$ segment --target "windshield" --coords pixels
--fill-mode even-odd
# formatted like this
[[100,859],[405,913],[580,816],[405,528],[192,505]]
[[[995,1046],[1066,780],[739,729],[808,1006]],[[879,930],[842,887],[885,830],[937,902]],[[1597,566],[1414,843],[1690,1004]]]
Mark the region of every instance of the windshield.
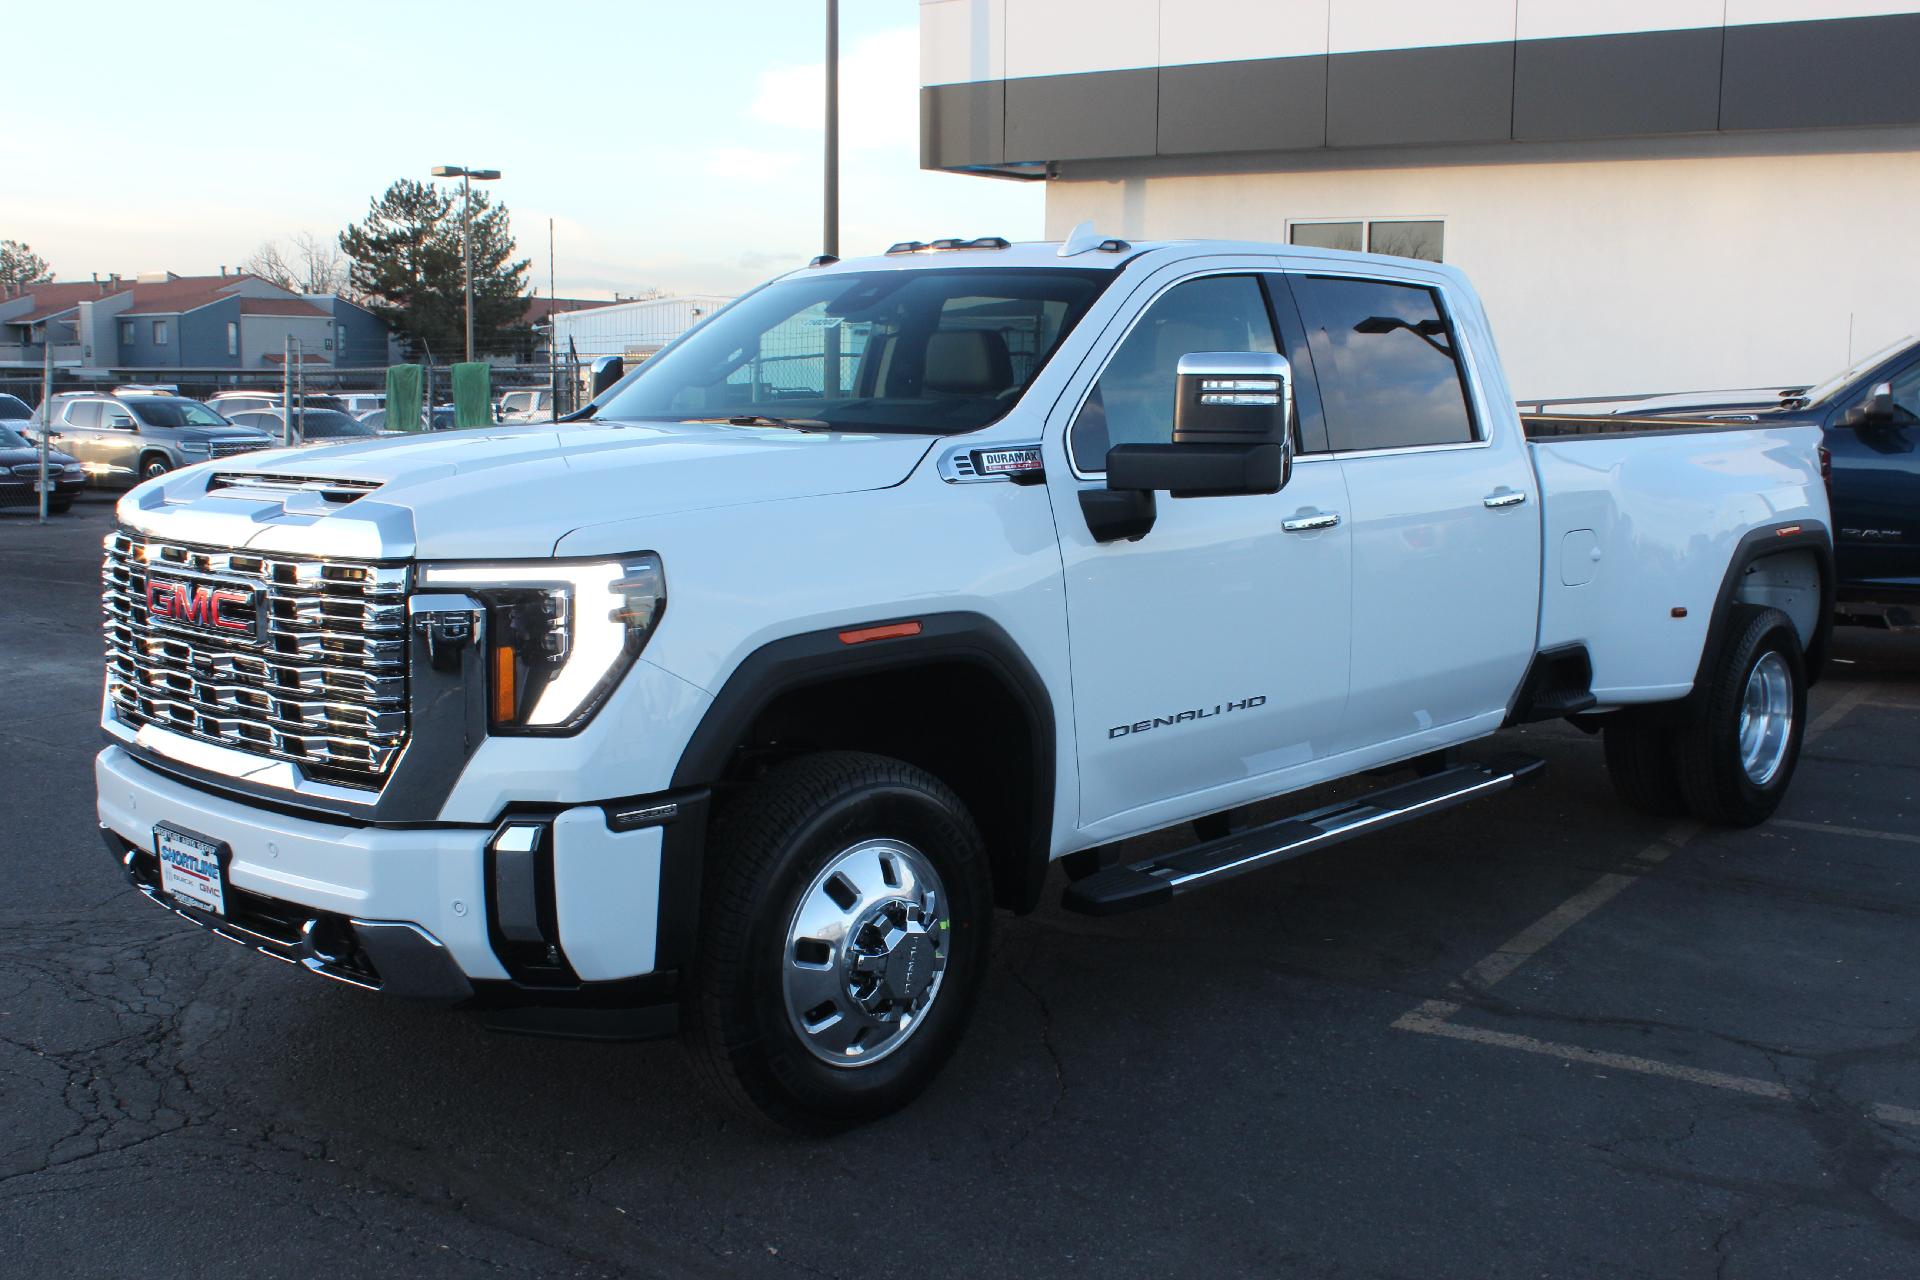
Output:
[[33,417],[33,411],[25,402],[9,394],[0,393],[0,420],[25,420]]
[[372,437],[377,433],[374,427],[356,420],[346,413],[334,411],[308,409],[297,417],[306,439],[345,437]]
[[1080,269],[955,268],[789,277],[747,296],[641,367],[598,411],[597,417],[663,420],[776,419],[815,429],[945,434],[973,431],[1004,415],[1114,275],[1112,271]]
[[1846,387],[1867,371],[1916,343],[1916,339],[1909,334],[1857,362],[1848,368],[1806,391],[1801,398],[1810,406],[1819,404],[1842,392]]
[[0,424],[0,448],[16,448],[31,447],[31,443],[22,434],[10,427]]
[[133,398],[124,400],[142,421],[150,426],[174,428],[178,427],[227,426],[226,420],[212,410],[196,401],[185,399],[155,399]]

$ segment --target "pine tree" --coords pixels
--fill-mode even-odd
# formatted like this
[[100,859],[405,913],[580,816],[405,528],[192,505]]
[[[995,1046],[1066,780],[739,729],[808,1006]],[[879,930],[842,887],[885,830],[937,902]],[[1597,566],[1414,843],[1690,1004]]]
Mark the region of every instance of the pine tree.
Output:
[[[461,243],[460,192],[402,178],[371,202],[366,219],[342,232],[338,243],[350,262],[350,291],[413,345],[440,362],[461,357],[464,351],[464,275]],[[482,355],[524,352],[532,336],[525,322],[528,259],[513,260],[516,249],[508,210],[477,188],[473,194],[472,231],[476,352]]]

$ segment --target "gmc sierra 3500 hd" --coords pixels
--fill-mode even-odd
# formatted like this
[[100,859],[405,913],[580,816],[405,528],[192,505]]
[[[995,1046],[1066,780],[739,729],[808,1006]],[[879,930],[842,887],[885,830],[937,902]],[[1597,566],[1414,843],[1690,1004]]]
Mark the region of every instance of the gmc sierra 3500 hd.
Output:
[[[820,260],[743,296],[608,389],[571,422],[258,453],[188,468],[139,486],[121,502],[104,563],[107,662],[97,808],[107,843],[138,890],[196,924],[340,982],[460,1005],[522,1030],[683,1034],[726,1097],[789,1128],[831,1131],[904,1105],[952,1054],[982,981],[994,908],[1032,910],[1054,860],[1066,862],[1066,907],[1100,914],[1145,905],[1514,785],[1539,763],[1508,751],[1465,762],[1453,750],[1517,722],[1562,716],[1601,732],[1618,794],[1638,809],[1739,825],[1765,820],[1789,785],[1831,612],[1831,539],[1813,428],[1736,424],[1522,429],[1477,295],[1457,270],[1425,262],[1260,244],[1119,242],[1081,229],[1062,244],[914,241],[864,261]],[[1253,801],[1406,763],[1365,798],[1249,828],[1227,818]],[[1191,822],[1192,846],[1142,862],[1115,858],[1117,841]]]

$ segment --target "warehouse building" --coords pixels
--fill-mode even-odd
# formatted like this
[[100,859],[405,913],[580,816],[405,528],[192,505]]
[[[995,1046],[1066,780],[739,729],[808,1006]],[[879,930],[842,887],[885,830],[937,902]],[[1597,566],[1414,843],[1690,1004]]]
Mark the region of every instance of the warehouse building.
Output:
[[[922,0],[922,163],[927,168],[1046,182],[1046,234],[1055,239],[1084,219],[1125,238],[1235,237],[1438,258],[1466,269],[1485,295],[1517,393],[1532,398],[1807,383],[1920,327],[1920,0],[1258,0]],[[983,234],[996,228],[928,228],[914,234]]]
[[656,297],[595,306],[590,309],[565,311],[552,315],[554,349],[563,357],[574,355],[583,358],[618,355],[631,362],[644,359],[732,299],[723,295],[700,294]]

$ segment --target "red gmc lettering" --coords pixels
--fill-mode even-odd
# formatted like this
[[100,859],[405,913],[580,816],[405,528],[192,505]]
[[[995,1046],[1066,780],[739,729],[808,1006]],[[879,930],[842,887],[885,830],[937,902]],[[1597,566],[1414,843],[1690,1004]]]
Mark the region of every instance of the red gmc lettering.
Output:
[[231,589],[217,589],[204,586],[191,587],[184,583],[150,580],[145,591],[149,614],[203,628],[242,633],[251,631],[251,623],[226,617],[222,611],[225,606],[248,602],[248,592]]

